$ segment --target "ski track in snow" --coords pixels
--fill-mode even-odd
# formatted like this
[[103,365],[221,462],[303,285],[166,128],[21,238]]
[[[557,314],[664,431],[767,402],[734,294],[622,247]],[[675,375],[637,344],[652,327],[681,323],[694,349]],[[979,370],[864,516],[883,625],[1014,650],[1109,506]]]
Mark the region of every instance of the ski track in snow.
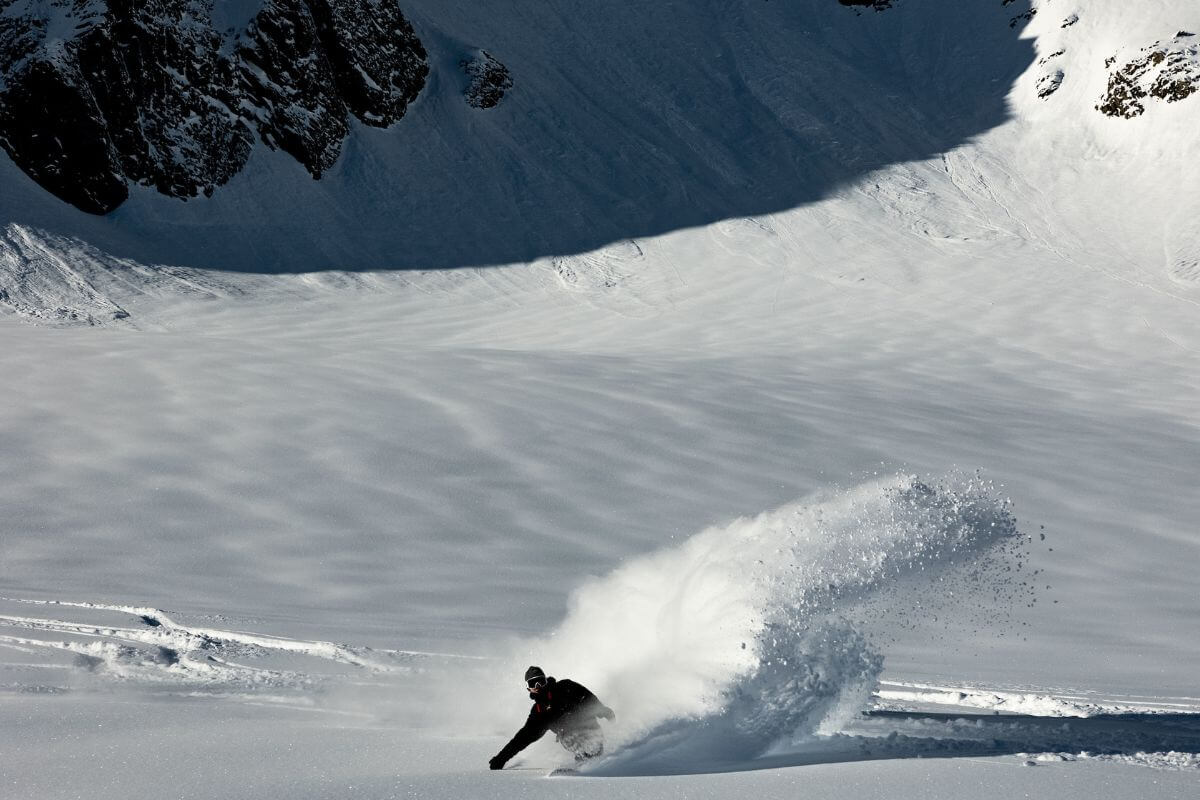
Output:
[[878,709],[903,710],[921,706],[967,708],[1051,717],[1075,717],[1082,718],[1104,714],[1155,713],[1194,713],[1200,710],[1200,697],[1170,698],[1166,697],[1102,696],[1070,689],[1041,689],[1034,687],[1004,689],[957,685],[937,685],[925,683],[883,680],[874,694]]
[[[83,602],[0,598],[0,606],[32,607],[48,611],[74,611],[81,620],[0,613],[0,647],[48,659],[50,663],[18,664],[22,669],[63,669],[65,665],[113,681],[183,690],[240,688],[271,691],[283,689],[306,691],[319,687],[331,674],[345,668],[378,675],[407,671],[429,659],[457,657],[417,651],[376,649],[183,624],[156,608]],[[259,666],[244,662],[281,660],[297,667]],[[54,655],[63,653],[75,656],[69,665],[54,662]],[[102,611],[106,621],[86,618],[95,614]]]
[[[586,32],[606,61],[554,59],[571,69],[611,74],[612,108],[558,90],[524,42],[562,39],[478,4],[414,17],[429,32],[441,14],[466,20],[444,39],[498,37],[519,78],[514,117],[568,132],[594,112],[601,127],[652,135],[636,170],[569,143],[586,176],[614,172],[615,181],[559,186],[560,158],[529,174],[493,116],[472,120],[474,139],[446,135],[462,109],[431,93],[399,131],[422,143],[429,159],[391,158],[401,139],[357,132],[320,198],[267,155],[219,197],[183,205],[141,193],[118,220],[77,219],[13,179],[0,225],[0,319],[6,340],[5,512],[10,584],[0,602],[0,699],[15,711],[0,781],[30,797],[155,796],[163,765],[196,765],[206,792],[225,797],[332,796],[333,761],[358,785],[376,765],[354,760],[376,730],[386,739],[381,798],[427,778],[450,796],[496,796],[495,776],[449,782],[424,762],[480,756],[511,731],[520,666],[436,649],[484,652],[480,632],[545,633],[572,583],[691,530],[882,463],[981,464],[1017,485],[1024,518],[1047,523],[1056,538],[1037,552],[1057,594],[1020,643],[963,656],[955,637],[854,689],[855,708],[816,725],[861,655],[826,629],[804,669],[746,679],[761,700],[783,680],[802,689],[735,722],[801,721],[803,740],[724,763],[700,757],[697,742],[721,717],[653,719],[664,742],[686,745],[675,762],[605,761],[583,774],[638,775],[732,771],[875,760],[913,761],[909,770],[776,772],[771,780],[838,783],[835,798],[870,795],[844,786],[921,775],[899,798],[949,796],[930,757],[971,782],[956,797],[1018,796],[982,773],[1071,762],[1108,762],[1187,772],[1185,798],[1200,771],[1200,699],[1188,686],[1194,663],[1195,375],[1200,274],[1195,122],[1200,100],[1155,105],[1136,121],[1095,114],[1109,59],[1197,23],[1196,6],[1174,1],[1157,8],[1097,1],[1081,16],[1041,1],[1011,67],[1030,66],[1011,88],[972,54],[1001,40],[949,37],[945,53],[880,26],[944,10],[955,3],[907,4],[796,37],[746,18],[713,41],[719,51],[656,65],[607,53],[590,16],[568,17],[552,33]],[[614,698],[622,725],[637,715],[615,682],[701,672],[700,648],[718,636],[741,586],[708,592],[734,557],[698,558],[690,589],[671,584],[685,569],[648,570],[644,595],[676,592],[654,618],[692,643],[591,681],[593,637],[551,666],[555,639],[525,640],[523,653]],[[860,155],[966,109],[967,94],[924,95],[930,120],[906,122],[905,101],[825,62],[850,25],[879,27],[836,59],[907,51],[905,81],[988,78],[996,119],[934,138],[954,146],[894,148],[878,170]],[[1115,796],[1113,773],[1146,797],[1171,776],[1099,772],[1090,795],[1073,767],[1034,769],[1028,796]],[[402,215],[377,192],[347,193],[382,158],[404,166],[413,202],[438,212]],[[741,94],[763,106],[745,119],[716,114],[716,137],[687,129],[686,107]],[[62,765],[121,749],[146,767],[106,774]],[[675,185],[671,154],[657,145],[693,147],[705,169]],[[376,234],[360,265],[337,235],[348,222]],[[651,125],[640,120],[662,67],[672,100]],[[554,185],[554,207],[514,201],[507,178],[520,174],[536,199]],[[243,260],[289,271],[334,264],[343,270],[265,276],[232,272]],[[631,623],[603,651],[611,662],[638,653]],[[765,163],[782,195],[746,203]],[[355,271],[408,258],[405,236],[418,245],[409,273]],[[445,708],[439,674],[478,701]],[[844,183],[821,176],[826,152],[853,167]],[[750,781],[700,790],[776,798]],[[324,233],[309,254],[293,244],[307,220]],[[473,267],[451,270],[418,254],[436,250]],[[174,609],[119,602],[110,585]],[[387,649],[393,629],[410,624],[400,638],[429,650]],[[645,784],[590,781],[609,797]],[[693,41],[686,28],[663,40],[646,24],[652,45]],[[162,699],[193,704],[194,715],[161,713]],[[28,331],[14,322],[115,330]],[[980,4],[1005,27],[1011,2]],[[630,194],[663,208],[642,221]],[[270,208],[254,204],[254,184],[272,186]],[[215,228],[190,227],[194,208],[213,215]],[[671,75],[707,76],[702,95]],[[306,721],[331,737],[303,746]],[[794,164],[770,144],[800,141]],[[286,710],[287,761],[273,715]],[[350,737],[323,714],[354,718]],[[478,158],[441,166],[464,146]],[[43,772],[67,788],[40,793]],[[820,92],[796,94],[805,73]],[[254,784],[274,769],[274,792]],[[527,114],[534,98],[554,115]]]
[[[378,713],[357,704],[339,707],[335,689],[376,685],[372,681],[385,680],[393,692],[406,681],[423,682],[426,671],[479,661],[476,657],[396,649],[387,650],[182,624],[160,609],[132,605],[0,597],[6,611],[25,606],[29,614],[0,613],[0,650],[12,654],[0,666],[0,693],[49,696],[104,691],[104,686],[118,686],[196,702],[275,706],[301,712],[372,718]],[[620,761],[603,760],[580,775],[683,774],[885,759],[1014,756],[1027,766],[1086,760],[1105,761],[1174,770],[1200,770],[1200,697],[1102,696],[1079,689],[1002,688],[883,679],[878,683],[868,708],[848,719],[838,730],[812,736],[783,752],[736,762],[686,761],[645,769],[622,767]],[[281,655],[301,658],[303,669],[283,669],[253,665]]]

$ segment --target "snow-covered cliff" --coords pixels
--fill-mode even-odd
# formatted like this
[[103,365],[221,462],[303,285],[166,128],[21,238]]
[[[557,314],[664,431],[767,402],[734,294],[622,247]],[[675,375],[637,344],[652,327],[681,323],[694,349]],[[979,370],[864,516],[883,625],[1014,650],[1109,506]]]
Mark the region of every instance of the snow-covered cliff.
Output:
[[[1053,147],[1058,164],[1076,157],[1063,148],[1115,147],[1114,158],[1145,147],[1188,150],[1182,132],[1196,116],[1198,18],[1185,2],[1159,2],[1137,9],[1109,0],[1082,5],[1061,0],[795,0],[785,3],[717,1],[631,6],[614,0],[541,4],[510,0],[484,5],[458,0],[0,0],[0,146],[0,223],[10,235],[78,241],[119,259],[247,272],[438,268],[512,263],[586,252],[625,240],[812,204],[881,169],[934,159],[997,131],[1026,160]],[[1058,177],[1040,168],[1028,178],[1042,186]]]

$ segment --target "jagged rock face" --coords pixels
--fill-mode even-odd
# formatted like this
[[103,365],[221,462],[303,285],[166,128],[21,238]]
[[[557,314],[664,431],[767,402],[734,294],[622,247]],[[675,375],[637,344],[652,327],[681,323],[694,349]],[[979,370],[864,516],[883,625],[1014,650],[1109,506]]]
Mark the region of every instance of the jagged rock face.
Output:
[[386,126],[398,121],[424,85],[428,72],[425,51],[394,0],[267,0],[246,30],[230,42],[213,28],[211,0],[0,0],[0,144],[27,174],[57,196],[90,213],[107,213],[128,198],[128,180],[150,186],[167,195],[184,198],[211,193],[244,167],[257,133],[266,144],[292,154],[317,178],[336,161],[349,128],[350,112],[369,125]]
[[1045,70],[1039,77],[1037,83],[1037,94],[1039,98],[1045,100],[1055,93],[1061,86],[1065,76],[1065,71],[1057,66],[1061,57],[1065,55],[1065,49],[1061,48],[1038,60],[1038,66]]
[[122,173],[119,158],[108,136],[105,120],[75,68],[57,65],[47,60],[32,60],[23,70],[18,81],[7,86],[0,109],[0,142],[16,163],[39,184],[59,197],[90,213],[100,214],[112,210],[128,198],[128,189]]
[[117,154],[107,136],[107,124],[82,76],[57,37],[68,14],[81,26],[88,24],[80,4],[60,0],[43,4],[43,8],[25,8],[33,3],[0,2],[0,145],[41,185],[62,198],[70,197],[78,207],[99,214],[123,202],[128,194]]
[[252,23],[237,51],[241,87],[255,116],[258,129],[265,142],[294,156],[317,178],[332,165],[340,154],[341,144],[348,132],[347,107],[338,90],[327,54],[319,39],[316,23],[307,4],[301,0],[267,0],[266,5]]
[[512,88],[513,82],[508,69],[490,54],[481,50],[470,58],[461,59],[459,64],[468,79],[468,84],[464,92],[464,96],[469,106],[481,109],[492,108],[499,104],[507,91]]
[[[1143,48],[1138,57],[1129,61],[1112,72],[1105,95],[1096,107],[1101,113],[1115,117],[1133,118],[1144,113],[1146,98],[1154,98],[1169,102],[1176,102],[1186,98],[1200,90],[1200,38],[1191,32],[1181,31],[1173,39]],[[1105,63],[1109,68],[1117,61],[1115,55]]]
[[1045,100],[1055,93],[1061,86],[1065,76],[1064,70],[1059,69],[1055,69],[1040,76],[1037,83],[1037,96],[1041,99]]
[[316,178],[335,163],[348,130],[348,113],[367,124],[385,128],[401,118],[424,84],[428,73],[426,52],[396,4],[390,0],[268,0],[239,43],[236,56],[242,90],[264,142],[296,157]]
[[202,192],[208,194],[236,174],[248,157],[253,139],[249,127],[232,113],[238,102],[231,63],[220,55],[221,38],[209,25],[211,2],[200,0],[110,0],[104,23],[86,30],[74,43],[74,57],[80,72],[104,118],[112,148],[118,153],[124,177],[174,197],[193,197]]
[[428,74],[427,55],[411,26],[393,0],[311,0],[318,26],[340,92],[351,113],[367,124],[385,128],[403,117],[409,104],[416,98]]

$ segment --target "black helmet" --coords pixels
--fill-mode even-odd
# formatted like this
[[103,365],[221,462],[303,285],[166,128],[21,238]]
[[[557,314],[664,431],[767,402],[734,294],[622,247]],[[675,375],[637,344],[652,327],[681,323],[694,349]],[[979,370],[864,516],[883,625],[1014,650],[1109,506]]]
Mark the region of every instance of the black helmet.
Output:
[[546,676],[543,670],[537,666],[530,666],[525,673],[525,682],[529,688],[539,687],[546,682]]

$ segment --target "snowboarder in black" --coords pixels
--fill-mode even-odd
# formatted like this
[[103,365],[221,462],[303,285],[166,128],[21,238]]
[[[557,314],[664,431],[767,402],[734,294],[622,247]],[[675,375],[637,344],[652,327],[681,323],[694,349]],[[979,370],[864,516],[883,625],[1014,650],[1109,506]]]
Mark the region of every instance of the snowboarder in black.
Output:
[[552,677],[547,677],[540,667],[530,666],[525,674],[527,689],[534,702],[525,724],[489,763],[490,769],[499,770],[516,754],[539,739],[549,730],[555,733],[558,741],[580,761],[599,756],[603,750],[603,733],[596,719],[615,720],[615,714],[584,686],[568,679],[558,681]]

